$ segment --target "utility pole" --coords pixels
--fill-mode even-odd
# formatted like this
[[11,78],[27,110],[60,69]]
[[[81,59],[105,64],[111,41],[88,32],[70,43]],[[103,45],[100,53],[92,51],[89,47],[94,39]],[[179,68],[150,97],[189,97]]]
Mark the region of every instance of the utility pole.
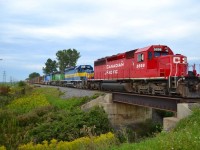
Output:
[[6,83],[6,71],[4,71],[3,74],[3,83]]
[[[0,61],[2,61],[3,59],[0,58]],[[4,76],[3,76],[3,81],[4,81]],[[4,75],[4,74],[3,74]]]

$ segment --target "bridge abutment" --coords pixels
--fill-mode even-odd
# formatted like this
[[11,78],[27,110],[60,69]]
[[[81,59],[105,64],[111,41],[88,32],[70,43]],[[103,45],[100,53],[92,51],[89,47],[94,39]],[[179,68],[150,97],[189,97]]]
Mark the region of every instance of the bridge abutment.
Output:
[[133,105],[131,105],[120,103],[113,103],[112,98],[112,94],[106,94],[106,95],[98,97],[97,99],[91,101],[86,104],[85,103],[82,107],[83,110],[87,110],[95,106],[102,106],[107,114],[110,121],[113,126],[120,126],[132,124],[137,123],[144,122],[148,119],[151,119],[152,117],[152,109],[150,108]]
[[184,118],[192,114],[192,109],[195,107],[200,107],[200,104],[196,103],[181,103],[177,104],[177,116],[173,117],[167,117],[163,119],[163,129],[164,131],[168,131],[174,128],[179,121]]

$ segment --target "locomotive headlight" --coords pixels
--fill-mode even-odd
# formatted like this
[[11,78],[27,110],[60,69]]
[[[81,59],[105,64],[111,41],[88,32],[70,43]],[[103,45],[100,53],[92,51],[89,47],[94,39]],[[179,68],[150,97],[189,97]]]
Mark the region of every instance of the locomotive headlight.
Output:
[[183,57],[182,60],[183,63],[186,64],[187,64],[187,57]]

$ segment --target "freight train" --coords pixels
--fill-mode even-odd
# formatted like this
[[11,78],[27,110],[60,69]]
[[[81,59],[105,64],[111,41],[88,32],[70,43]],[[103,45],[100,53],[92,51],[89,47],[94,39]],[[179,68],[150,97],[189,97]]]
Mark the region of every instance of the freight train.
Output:
[[180,54],[174,54],[172,50],[168,46],[164,45],[153,45],[146,47],[128,51],[114,55],[105,57],[94,61],[94,68],[90,65],[80,65],[76,67],[67,68],[63,74],[59,72],[55,72],[51,74],[31,80],[30,82],[33,83],[45,84],[61,86],[69,86],[77,88],[92,89],[102,90],[117,91],[123,91],[135,93],[157,95],[173,96],[173,95],[182,97],[187,98],[200,98],[200,78],[196,71],[194,66],[192,71],[188,71],[187,57]]

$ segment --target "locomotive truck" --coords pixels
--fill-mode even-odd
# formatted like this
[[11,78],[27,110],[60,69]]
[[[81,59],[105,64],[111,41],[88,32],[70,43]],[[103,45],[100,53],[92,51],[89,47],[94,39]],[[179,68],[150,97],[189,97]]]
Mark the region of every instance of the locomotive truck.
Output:
[[[96,89],[101,90],[119,91],[123,91],[144,94],[158,95],[173,96],[173,95],[182,97],[187,98],[200,98],[200,78],[196,71],[194,66],[192,71],[189,71],[188,68],[187,57],[183,55],[179,54],[174,54],[172,50],[168,46],[164,45],[150,45],[150,46],[129,51],[110,56],[105,57],[94,61],[94,72],[92,66],[88,65],[80,65],[80,66],[71,68],[71,72],[69,71],[70,69],[66,69],[64,76],[61,80],[58,80],[56,85],[65,86],[70,86],[78,88]],[[55,80],[49,80],[47,83],[45,80],[48,75],[43,78],[45,83],[54,85]],[[56,74],[52,74],[52,76]]]

